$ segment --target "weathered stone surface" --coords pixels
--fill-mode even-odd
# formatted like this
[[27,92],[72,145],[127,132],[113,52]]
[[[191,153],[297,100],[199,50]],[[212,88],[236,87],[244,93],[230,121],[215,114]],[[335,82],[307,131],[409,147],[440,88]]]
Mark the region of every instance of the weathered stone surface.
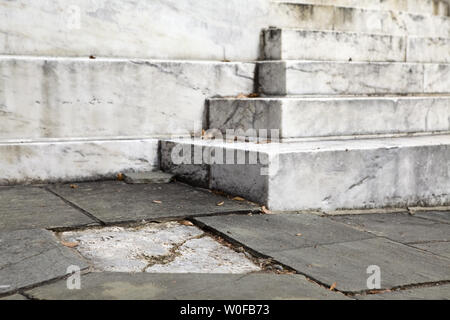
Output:
[[450,259],[450,242],[431,242],[427,243],[424,243],[412,244],[412,246],[417,248],[437,254]]
[[450,300],[450,285],[446,284],[447,285],[438,285],[409,289],[389,292],[378,294],[365,295],[361,295],[355,296],[356,299],[361,300]]
[[449,37],[450,33],[450,18],[442,16],[437,16],[421,13],[412,14],[402,11],[371,10],[344,6],[340,6],[337,4],[330,5],[308,4],[304,4],[287,1],[282,2],[271,2],[271,16],[270,25],[285,28],[298,28],[306,30],[327,30],[396,35],[411,35],[433,37]]
[[413,62],[433,63],[434,62],[446,63],[450,63],[450,57],[449,53],[450,49],[450,38],[426,38],[409,36],[408,39],[407,52],[407,56],[406,61]]
[[26,297],[20,294],[12,294],[14,295],[5,296],[7,297],[0,298],[0,300],[29,300]]
[[381,289],[387,289],[407,285],[450,280],[449,260],[442,257],[382,238],[374,238],[365,240],[325,245],[320,245],[313,247],[276,252],[272,255],[276,260],[293,268],[300,272],[329,286],[336,282],[337,289],[347,292],[356,292],[368,290],[367,280],[371,274],[367,274],[367,267],[375,265],[381,268]]
[[205,108],[205,98],[213,96],[229,96],[253,92],[255,63],[231,63],[207,61],[162,61],[130,59],[107,59],[32,57],[2,56],[0,62],[0,140],[58,138],[56,139],[92,138],[115,139],[127,137],[147,137],[165,135],[188,135],[195,130],[201,131]]
[[428,219],[442,222],[446,223],[450,223],[450,211],[429,211],[425,212],[415,212],[413,213],[414,215],[415,216]]
[[336,216],[331,219],[342,222],[362,230],[403,243],[413,243],[429,241],[450,241],[450,224],[443,223],[414,217],[407,214],[376,214],[362,215]]
[[144,171],[155,170],[159,165],[158,152],[158,140],[154,139],[82,140],[70,141],[72,140],[56,141],[51,139],[38,142],[25,141],[0,142],[0,165],[2,172],[0,179],[0,185],[39,182],[79,181],[86,180],[114,178],[118,173],[131,170]]
[[265,94],[274,95],[330,94],[380,94],[431,93],[450,93],[450,65],[446,64],[391,63],[379,62],[366,63],[362,62],[302,61],[266,61],[258,63],[260,91]]
[[312,247],[317,245],[351,241],[365,239],[373,237],[372,235],[347,227],[340,223],[335,223],[326,218],[311,214],[279,214],[275,215],[254,215],[250,216],[240,215],[232,215],[196,218],[196,220],[217,231],[249,247],[258,252],[268,255],[279,251],[297,248]]
[[204,1],[192,0],[139,1],[131,0],[79,0],[69,6],[65,0],[55,0],[42,3],[26,0],[16,1],[3,1],[0,23],[0,53],[15,55],[68,56],[139,57],[159,59],[216,60],[257,60],[259,51],[259,34],[261,29],[267,25],[268,13],[268,0],[208,0]]
[[0,293],[12,291],[60,277],[66,276],[68,266],[78,266],[81,270],[89,266],[76,253],[58,243],[56,237],[49,231],[37,229],[8,232],[0,232]]
[[0,187],[0,231],[25,229],[44,228],[67,227],[83,226],[87,225],[96,224],[96,222],[78,210],[72,207],[56,196],[43,189],[35,187],[23,187],[18,186],[14,187]]
[[60,299],[64,300],[71,299],[115,299],[127,300],[132,299],[160,300],[167,299],[193,299],[197,300],[222,299],[260,300],[267,299],[347,299],[344,295],[327,290],[306,280],[302,275],[249,274],[245,276],[239,275],[211,274],[156,274],[140,273],[134,274],[112,273],[92,273],[81,277],[81,290],[67,290],[64,281],[36,288],[27,292],[34,298],[43,299]]
[[238,99],[210,99],[209,123],[211,128],[220,129],[224,135],[227,129],[242,129],[244,133],[251,129],[256,129],[256,134],[262,129],[279,129],[281,134],[280,138],[291,138],[385,134],[450,131],[450,97],[444,96],[440,97],[305,97]]
[[261,271],[261,267],[253,263],[243,252],[239,253],[220,243],[206,234],[200,229],[194,226],[183,225],[176,222],[149,224],[143,226],[126,228],[120,227],[109,227],[67,232],[59,234],[63,240],[70,243],[74,242],[78,244],[76,248],[85,258],[89,260],[95,269],[101,271],[128,272],[175,273],[244,273]]
[[297,60],[366,61],[406,61],[406,38],[399,36],[393,36],[369,34],[364,34],[330,31],[318,31],[295,29],[287,29],[272,28],[263,30],[264,42],[264,56],[266,60]]
[[[99,182],[97,183],[80,183],[75,190],[68,185],[60,185],[50,186],[53,191],[89,212],[102,221],[109,222],[148,220],[202,215],[215,213],[238,212],[246,212],[259,209],[245,201],[235,201],[214,194],[205,190],[196,189],[179,183],[161,184],[133,185],[117,182]],[[217,205],[224,202],[221,206]]]
[[[175,143],[196,145],[200,149],[199,160],[207,167],[211,162],[209,180],[213,188],[242,196],[252,201],[267,205],[270,209],[290,211],[316,209],[322,210],[388,208],[403,207],[419,205],[426,206],[443,206],[449,203],[450,180],[447,165],[450,149],[450,136],[445,135],[385,138],[337,140],[309,140],[292,142],[263,144],[245,143],[227,143],[214,140],[171,140]],[[245,154],[244,164],[236,164],[236,155]],[[202,153],[207,155],[207,161],[202,162]],[[209,160],[208,155],[215,153],[218,155]],[[173,159],[164,159],[171,164]],[[257,161],[249,162],[249,158]],[[185,165],[195,167],[199,165]]]
[[173,180],[174,176],[173,174],[167,173],[160,171],[147,171],[145,172],[128,172],[124,174],[124,182],[131,184],[140,184],[161,183],[169,183]]

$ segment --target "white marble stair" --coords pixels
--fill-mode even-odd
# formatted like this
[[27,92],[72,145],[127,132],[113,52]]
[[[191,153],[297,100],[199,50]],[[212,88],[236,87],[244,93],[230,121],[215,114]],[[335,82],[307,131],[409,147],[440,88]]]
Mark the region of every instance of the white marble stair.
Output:
[[[417,206],[437,206],[450,204],[450,135],[433,135],[389,138],[291,142],[266,144],[244,143],[227,143],[216,140],[175,140],[162,142],[162,167],[167,171],[175,172],[179,178],[209,186],[211,188],[242,196],[248,199],[265,205],[272,210],[327,210]],[[245,161],[238,165],[236,159],[244,154]]]
[[[446,96],[423,96],[403,97],[395,96],[389,97],[323,96],[298,96],[273,98],[239,99],[210,99],[209,104],[209,124],[210,128],[218,129],[225,135],[227,129],[242,129],[237,135],[256,136],[261,129],[280,129],[280,138],[284,139],[293,138],[347,136],[422,133],[450,132],[450,95]],[[254,132],[248,131],[255,128]]]
[[450,93],[450,64],[438,64],[377,62],[308,61],[299,61],[288,60],[284,61],[263,61],[258,63],[259,73],[259,92],[266,95],[294,95],[317,94],[327,95],[336,94],[346,95],[350,94],[358,95],[365,94],[370,95],[395,94]]
[[437,38],[406,36],[394,36],[374,34],[344,32],[334,31],[320,31],[284,28],[271,28],[263,30],[263,55],[266,60],[288,60],[355,61],[396,62],[450,63],[450,38]]
[[275,3],[285,3],[285,2],[301,4],[324,5],[333,5],[337,6],[355,8],[375,10],[386,10],[403,11],[413,13],[449,16],[449,5],[447,1],[435,0],[288,0],[290,1],[282,0],[271,0]]
[[282,28],[299,28],[305,30],[327,30],[382,34],[403,36],[408,35],[413,36],[450,38],[450,17],[444,16],[438,16],[427,14],[410,13],[402,11],[361,9],[360,8],[342,7],[335,5],[318,5],[287,2],[273,2],[271,8],[271,16],[270,25]]

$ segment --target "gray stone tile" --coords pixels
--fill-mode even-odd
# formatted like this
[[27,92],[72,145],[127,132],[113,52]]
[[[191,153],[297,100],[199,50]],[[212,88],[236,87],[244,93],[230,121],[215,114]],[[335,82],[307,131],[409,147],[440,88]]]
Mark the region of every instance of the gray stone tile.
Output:
[[355,296],[356,299],[361,300],[450,300],[450,284],[444,285],[437,285],[429,287],[415,288],[413,289],[394,291],[384,293],[367,295]]
[[444,224],[440,222],[424,219],[406,214],[397,213],[391,214],[374,214],[360,215],[334,216],[330,219],[337,221],[343,222],[349,225],[356,227],[357,229],[370,232],[378,236],[386,237],[395,241],[405,243],[409,243],[429,241],[446,241],[450,240],[450,224]]
[[448,223],[450,223],[450,211],[432,211],[430,212],[418,212],[414,213],[414,216],[420,217],[437,221]]
[[0,187],[0,231],[5,230],[13,230],[39,228],[68,227],[95,224],[96,222],[51,193],[41,188],[33,187],[18,186],[16,187]]
[[61,281],[33,289],[27,292],[31,297],[41,299],[94,299],[98,300],[109,299],[118,299],[122,300],[135,299],[190,299],[199,300],[222,299],[243,299],[247,300],[260,299],[347,299],[340,293],[332,292],[306,280],[303,276],[297,275],[258,274],[241,275],[221,274],[160,274],[138,273],[133,274],[119,273],[92,273],[81,277],[81,290],[67,290],[65,281]]
[[312,214],[278,214],[276,215],[234,215],[207,217],[196,218],[196,220],[259,252],[268,255],[274,252],[290,249],[308,247],[316,245],[358,240],[374,237],[373,235],[359,231],[340,223]]
[[366,273],[368,267],[372,265],[380,266],[381,272],[381,288],[386,289],[407,285],[450,280],[450,260],[383,238],[375,238],[365,240],[349,242],[278,252],[273,255],[276,260],[293,268],[299,272],[330,286],[336,282],[339,290],[346,292],[356,292],[367,290],[367,280],[370,275]]
[[145,172],[132,172],[124,174],[124,182],[131,184],[140,184],[161,183],[170,183],[174,178],[174,174],[167,173],[160,171],[149,171]]
[[[246,201],[235,201],[214,194],[207,191],[194,188],[180,183],[131,185],[123,182],[110,182],[82,183],[77,185],[78,187],[74,189],[67,185],[56,185],[51,187],[56,193],[87,211],[102,221],[107,222],[133,221],[145,219],[159,219],[227,212],[245,212],[259,209],[256,205],[250,204]],[[224,201],[222,206],[217,205]],[[162,203],[154,203],[155,200]]]
[[0,298],[0,300],[29,300],[26,297],[20,294],[15,294],[7,296],[6,296],[2,298]]
[[450,259],[450,242],[431,242],[427,243],[417,244],[412,244],[411,246],[427,251],[437,254]]
[[60,277],[66,275],[67,268],[72,265],[78,266],[82,269],[89,266],[73,251],[59,244],[56,238],[50,231],[38,229],[22,230],[8,232],[0,232],[0,293],[4,293]]

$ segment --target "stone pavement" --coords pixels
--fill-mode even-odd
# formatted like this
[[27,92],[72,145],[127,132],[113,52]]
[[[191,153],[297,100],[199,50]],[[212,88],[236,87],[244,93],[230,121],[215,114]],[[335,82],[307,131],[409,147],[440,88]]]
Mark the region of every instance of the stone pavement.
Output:
[[[262,214],[259,207],[254,203],[178,183],[140,184],[128,184],[117,181],[14,187],[0,187],[0,299],[229,299],[450,299],[450,211],[400,211],[364,214],[289,213],[277,214]],[[96,229],[106,226],[139,226],[145,222],[160,222],[178,221],[201,228],[211,239],[218,239],[234,250],[241,252],[255,261],[267,261],[270,266],[254,272],[238,274],[192,273],[101,272],[69,242],[62,241],[57,232]],[[73,264],[81,268],[81,290],[67,289],[67,268]],[[379,266],[381,286],[378,291],[367,287],[367,279],[373,274],[366,272],[369,266]]]

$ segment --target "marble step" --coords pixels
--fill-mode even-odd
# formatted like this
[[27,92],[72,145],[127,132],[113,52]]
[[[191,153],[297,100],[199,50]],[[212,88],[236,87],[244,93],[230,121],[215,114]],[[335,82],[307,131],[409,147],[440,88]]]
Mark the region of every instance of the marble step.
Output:
[[259,92],[269,95],[290,95],[323,94],[327,95],[338,94],[369,94],[373,95],[390,94],[450,93],[450,64],[397,63],[387,62],[345,62],[323,61],[297,61],[288,60],[284,61],[264,61],[258,63]]
[[67,182],[115,178],[118,173],[129,171],[150,171],[159,169],[158,139],[140,138],[132,139],[77,139],[70,139],[64,140],[56,139],[0,141],[0,166],[1,170],[0,185],[51,182]]
[[255,63],[232,63],[208,61],[174,61],[131,59],[106,59],[0,56],[0,140],[13,139],[70,138],[140,136],[183,134],[189,135],[196,128],[201,131],[205,108],[205,99],[212,96],[231,96],[254,91]]
[[257,144],[251,143],[227,143],[217,140],[182,140],[162,141],[161,146],[162,156],[161,163],[164,170],[175,173],[179,179],[207,185],[211,188],[240,196],[264,205],[274,211],[355,209],[388,207],[425,206],[437,206],[450,204],[450,173],[448,163],[450,156],[450,135],[425,136],[348,140],[310,141],[286,143]]
[[384,97],[357,97],[353,96],[345,97],[301,97],[297,96],[281,98],[221,99],[210,99],[209,104],[209,125],[211,129],[218,129],[225,135],[228,130],[243,130],[235,134],[239,136],[246,135],[254,136],[266,134],[262,130],[280,129],[279,138],[285,139],[292,138],[368,135],[436,132],[440,131],[450,132],[450,95],[446,96]]
[[270,28],[263,30],[263,55],[266,60],[309,60],[332,61],[362,61],[397,62],[450,63],[450,38],[434,38],[395,36],[372,34],[330,31],[319,31],[294,29]]
[[415,14],[399,11],[387,11],[373,10],[345,7],[340,7],[333,5],[316,5],[287,2],[280,2],[272,3],[271,18],[270,25],[282,28],[297,28],[305,30],[327,30],[382,34],[403,36],[410,35],[428,37],[437,37],[450,38],[450,17],[442,16],[436,16],[425,14]]
[[376,10],[384,10],[403,11],[413,13],[438,15],[449,16],[449,6],[448,2],[439,0],[291,0],[287,1],[283,0],[272,0],[272,2],[285,2],[301,4],[326,5],[331,5],[356,8]]

